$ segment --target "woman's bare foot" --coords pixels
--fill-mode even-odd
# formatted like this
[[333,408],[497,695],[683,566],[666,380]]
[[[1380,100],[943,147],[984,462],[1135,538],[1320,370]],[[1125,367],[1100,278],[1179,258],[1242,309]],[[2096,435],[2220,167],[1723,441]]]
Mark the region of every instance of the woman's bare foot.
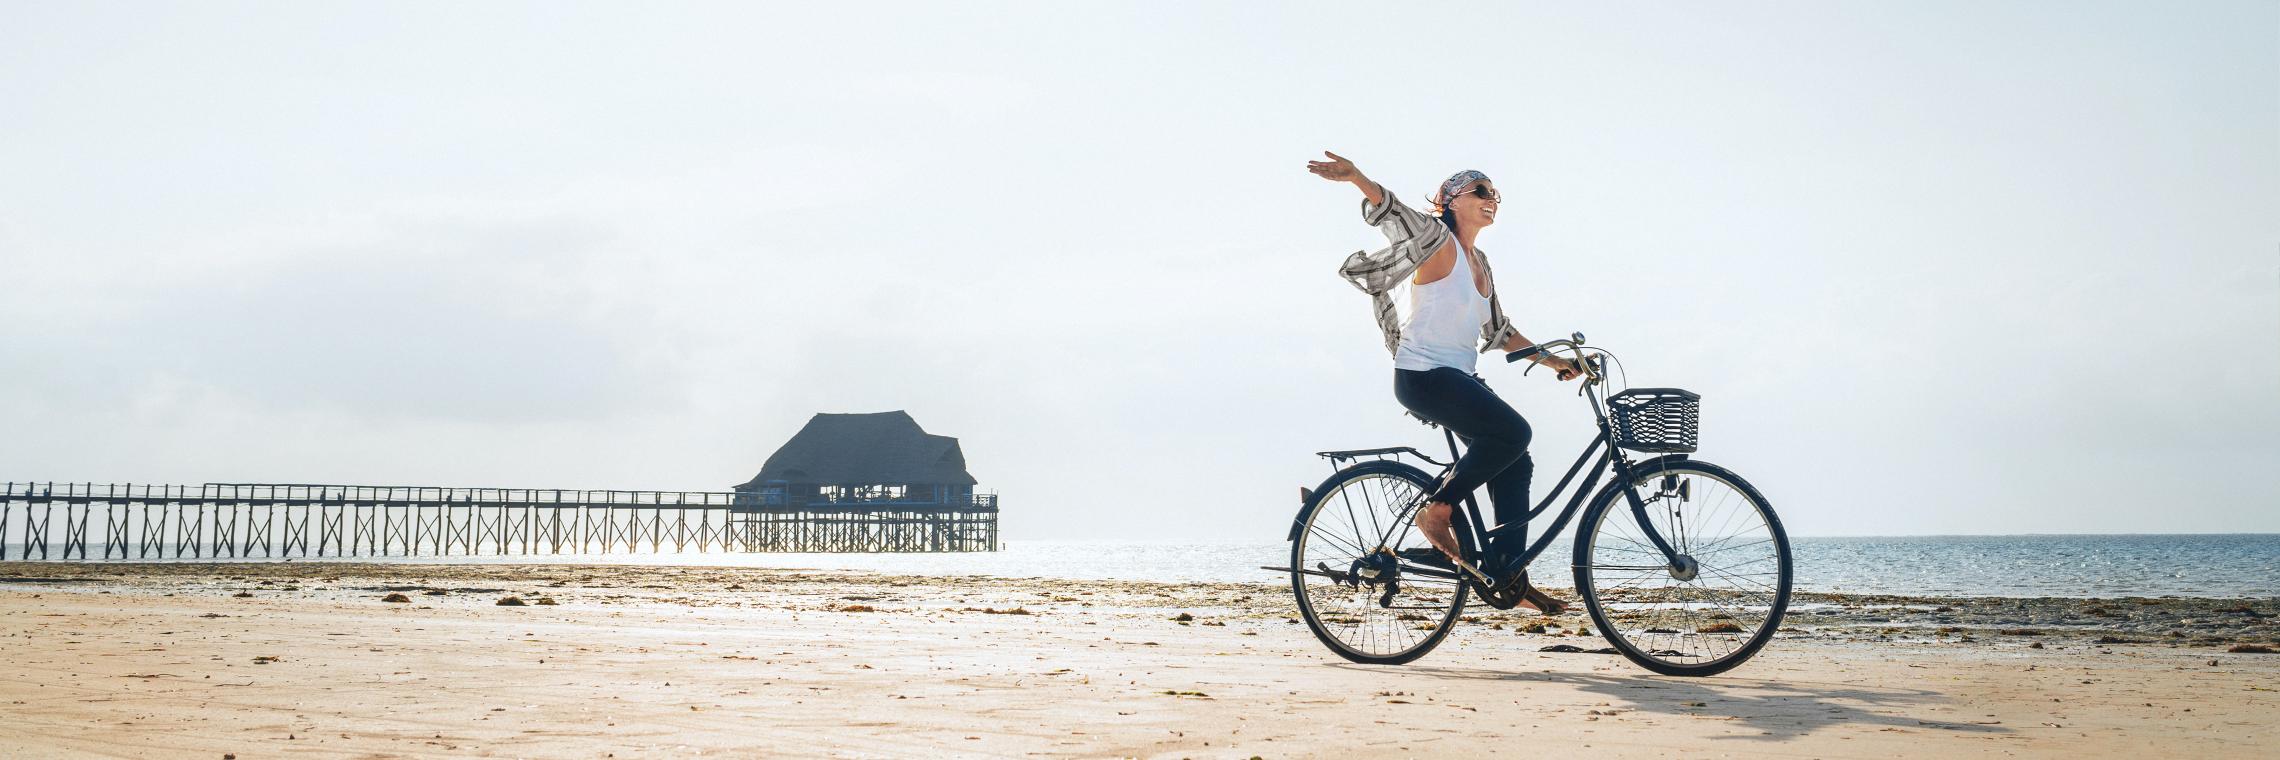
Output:
[[1429,543],[1453,561],[1461,563],[1460,549],[1450,521],[1454,510],[1451,504],[1437,502],[1427,502],[1415,515],[1413,522]]
[[1550,596],[1531,584],[1523,593],[1520,604],[1546,615],[1556,615],[1564,612],[1567,607],[1566,603]]

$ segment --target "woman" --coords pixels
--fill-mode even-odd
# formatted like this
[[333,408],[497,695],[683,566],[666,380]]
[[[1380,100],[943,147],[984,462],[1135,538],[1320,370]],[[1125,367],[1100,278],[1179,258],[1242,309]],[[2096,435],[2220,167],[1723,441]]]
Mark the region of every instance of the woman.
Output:
[[[1468,447],[1413,520],[1428,542],[1462,566],[1452,521],[1456,503],[1485,483],[1496,511],[1526,515],[1533,466],[1526,450],[1532,434],[1528,423],[1475,376],[1478,354],[1498,348],[1510,353],[1533,345],[1504,317],[1486,256],[1473,245],[1480,231],[1494,223],[1501,198],[1485,174],[1468,169],[1444,181],[1432,200],[1433,218],[1409,208],[1343,158],[1325,151],[1328,161],[1309,161],[1309,171],[1328,180],[1352,183],[1364,194],[1363,219],[1385,233],[1391,245],[1377,252],[1357,252],[1346,259],[1339,273],[1371,296],[1386,347],[1394,356],[1396,399],[1415,415],[1451,430]],[[1531,586],[1525,590],[1522,603],[1548,614],[1560,612],[1565,605]],[[1573,379],[1579,370],[1566,358],[1539,353],[1531,359],[1554,370],[1561,381]],[[1410,285],[1399,310],[1392,292],[1405,281]]]

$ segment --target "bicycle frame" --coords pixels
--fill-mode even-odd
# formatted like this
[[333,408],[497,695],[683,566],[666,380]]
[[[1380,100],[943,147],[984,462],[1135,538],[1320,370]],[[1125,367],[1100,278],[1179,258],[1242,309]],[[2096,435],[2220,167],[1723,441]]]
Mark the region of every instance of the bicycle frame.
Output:
[[[1611,466],[1617,475],[1616,484],[1635,481],[1633,464],[1614,443],[1614,432],[1596,382],[1587,382],[1582,391],[1594,412],[1598,433],[1549,494],[1522,517],[1485,530],[1476,494],[1467,494],[1463,501],[1464,530],[1470,531],[1478,552],[1473,562],[1501,581],[1514,571],[1528,566],[1562,534]],[[1586,463],[1596,460],[1589,479],[1579,484],[1549,528],[1516,555],[1503,547],[1514,534],[1523,534],[1529,523],[1562,495]],[[1632,489],[1624,488],[1624,495],[1640,530],[1664,556],[1674,574],[1691,573],[1692,559],[1679,554],[1655,529],[1646,512],[1646,505]],[[1447,478],[1460,454],[1455,434],[1444,427],[1443,431],[1451,452],[1452,464],[1444,467],[1436,480]],[[1459,574],[1431,568],[1410,568],[1415,573],[1456,578]]]

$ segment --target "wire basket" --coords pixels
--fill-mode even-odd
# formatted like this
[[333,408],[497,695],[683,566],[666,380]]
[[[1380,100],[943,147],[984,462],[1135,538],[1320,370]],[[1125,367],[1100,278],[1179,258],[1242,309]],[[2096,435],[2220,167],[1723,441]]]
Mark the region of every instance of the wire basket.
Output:
[[1694,453],[1698,447],[1699,394],[1676,388],[1634,388],[1612,395],[1608,399],[1616,446],[1635,451],[1657,453]]

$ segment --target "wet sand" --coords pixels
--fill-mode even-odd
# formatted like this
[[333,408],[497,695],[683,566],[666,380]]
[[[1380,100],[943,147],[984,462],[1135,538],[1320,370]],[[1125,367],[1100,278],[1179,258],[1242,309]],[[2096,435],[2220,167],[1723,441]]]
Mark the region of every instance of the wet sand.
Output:
[[2227,650],[2280,643],[2280,600],[2029,600],[1801,595],[1784,634],[1753,662],[1722,676],[1696,680],[1655,676],[1614,655],[1541,653],[1550,644],[1602,645],[1573,633],[1584,619],[1480,610],[1434,653],[1408,666],[1358,666],[1334,658],[1293,618],[1287,588],[1272,584],[1195,584],[917,577],[723,568],[295,563],[153,565],[0,563],[0,753],[12,757],[267,757],[1102,756],[1253,757],[1585,752],[1592,756],[2269,756],[2280,722],[2280,656]]

